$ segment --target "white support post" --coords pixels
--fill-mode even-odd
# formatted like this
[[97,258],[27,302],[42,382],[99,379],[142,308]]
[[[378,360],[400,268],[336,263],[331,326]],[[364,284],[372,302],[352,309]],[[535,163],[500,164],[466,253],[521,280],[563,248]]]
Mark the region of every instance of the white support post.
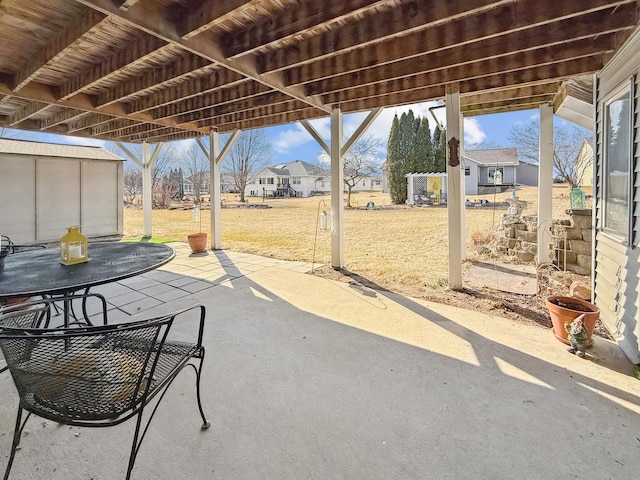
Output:
[[551,240],[551,236],[549,230],[552,218],[552,198],[553,176],[553,107],[550,105],[541,105],[539,111],[540,115],[539,144],[539,167],[538,190],[538,246],[537,261],[539,265],[550,261],[550,253],[547,247]]
[[143,212],[143,217],[144,237],[152,237],[152,173],[151,150],[150,145],[146,142],[142,142],[142,190]]
[[461,184],[460,164],[461,146],[462,142],[460,138],[461,126],[461,119],[459,85],[447,85],[445,96],[446,113],[447,159],[447,204],[449,239],[449,288],[456,290],[462,289],[462,261],[461,254],[462,250],[463,234],[461,230],[461,210],[464,205],[461,199],[461,188],[464,192],[464,184]]
[[220,136],[218,132],[212,131],[210,134],[210,147],[209,151],[210,171],[210,213],[211,237],[210,246],[212,250],[222,249],[221,232],[221,217],[220,164],[217,160],[220,152]]
[[342,130],[342,115],[339,108],[334,108],[331,114],[331,145],[330,149],[331,153],[331,264],[334,269],[340,269],[344,267],[344,199],[343,195],[344,189],[343,181],[344,175],[344,164],[342,152],[343,133]]
[[210,131],[210,148],[208,148],[200,138],[196,138],[197,144],[209,159],[210,171],[210,234],[211,238],[210,245],[212,250],[222,249],[221,232],[221,174],[220,166],[222,161],[241,132],[240,130],[235,130],[221,151],[219,134],[214,131]]
[[466,203],[465,191],[466,187],[465,180],[465,174],[464,170],[465,165],[464,158],[465,160],[464,139],[464,115],[461,114],[460,121],[460,157],[461,161],[459,166],[460,182],[461,187],[460,190],[460,217],[461,239],[461,262],[466,260]]

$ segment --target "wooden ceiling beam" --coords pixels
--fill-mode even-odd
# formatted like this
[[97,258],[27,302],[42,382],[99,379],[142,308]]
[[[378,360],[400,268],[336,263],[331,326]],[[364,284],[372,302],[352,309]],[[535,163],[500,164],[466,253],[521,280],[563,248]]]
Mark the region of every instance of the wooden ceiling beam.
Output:
[[182,39],[187,39],[197,35],[230,18],[238,8],[257,3],[255,0],[250,1],[244,0],[227,0],[223,1],[217,0],[201,0],[181,16],[181,20],[177,28],[177,32]]
[[201,96],[205,94],[249,82],[246,78],[234,72],[221,68],[208,74],[181,82],[177,85],[163,89],[148,96],[136,99],[128,103],[126,108],[129,113],[135,113],[144,112],[149,110],[185,100],[189,98]]
[[97,96],[97,107],[100,107],[123,101],[127,101],[131,96],[138,95],[150,89],[159,87],[168,82],[177,80],[183,77],[192,75],[212,65],[210,61],[194,55],[187,55],[179,58],[171,64],[151,69],[151,70],[121,82],[115,87],[100,93]]
[[118,137],[116,140],[126,142],[139,142],[146,141],[150,143],[166,142],[193,138],[193,135],[187,132],[183,132],[173,129],[162,129],[157,131],[138,133],[127,136]]
[[[449,2],[430,2],[418,11],[406,11],[399,7],[390,12],[385,12],[299,42],[290,48],[283,48],[258,56],[259,73],[272,72],[311,62],[343,52],[359,49],[372,43],[391,39],[412,30],[419,31],[446,21],[445,34],[431,43],[422,44],[423,52],[427,44],[430,51],[470,42],[503,34],[507,32],[555,22],[616,5],[635,3],[635,0],[613,2],[609,0],[595,0],[588,2],[560,2],[556,0],[526,0],[503,2],[472,2],[476,6],[483,4],[491,9],[469,14],[469,3],[465,0],[457,0]],[[397,44],[400,49],[393,52],[397,56],[402,56],[402,41]],[[596,32],[598,25],[593,25]],[[404,35],[401,40],[409,37]]]
[[174,116],[225,105],[231,103],[237,104],[240,100],[245,103],[250,102],[252,98],[274,91],[263,85],[249,80],[244,80],[244,83],[234,86],[234,88],[223,88],[198,96],[194,101],[184,100],[165,105],[150,111],[155,118],[169,118]]
[[30,102],[25,105],[17,112],[11,115],[10,124],[13,127],[23,122],[40,113],[50,107],[51,105],[46,103],[38,102]]
[[[482,58],[481,52],[477,52],[475,61],[446,68],[431,69],[432,64],[425,59],[404,61],[397,64],[390,64],[324,80],[306,86],[306,90],[309,95],[323,93],[326,102],[332,102],[336,97],[331,93],[354,88],[350,85],[358,85],[357,89],[362,91],[369,85],[397,80],[402,80],[415,75],[428,75],[432,84],[442,84],[455,82],[469,78],[478,77],[520,69],[526,66],[533,67],[550,63],[555,63],[602,53],[613,50],[615,37],[612,33],[595,39],[588,38],[570,42],[565,42],[562,48],[552,46],[522,51],[492,58]],[[458,52],[458,57],[466,56],[465,52]],[[424,70],[419,69],[420,64]]]
[[97,10],[104,14],[117,17],[133,27],[171,43],[247,77],[264,84],[289,96],[313,107],[322,109],[328,113],[330,108],[322,104],[319,98],[306,96],[300,87],[285,87],[281,74],[267,74],[261,75],[258,71],[255,59],[250,56],[230,60],[226,59],[220,39],[208,31],[187,39],[182,39],[178,32],[179,26],[172,16],[168,8],[157,2],[152,5],[144,2],[138,4],[127,12],[122,12],[109,0],[77,0],[81,3]]
[[508,108],[512,110],[523,109],[530,109],[539,107],[539,106],[553,101],[553,93],[544,95],[521,98],[516,98],[508,100],[496,101],[491,101],[484,103],[461,105],[461,110],[462,114],[475,115],[483,114],[480,112],[493,112],[498,109]]
[[[13,127],[10,125],[11,117],[7,115],[0,115],[0,127],[7,127],[19,129],[24,130],[36,131],[40,130],[42,123],[41,121],[32,119],[25,120],[25,121],[18,125]],[[66,134],[67,132],[65,126],[61,125],[56,127],[51,133],[55,133]]]
[[251,53],[258,49],[309,29],[313,29],[330,22],[334,22],[352,14],[358,14],[366,9],[390,3],[388,0],[344,0],[338,3],[325,4],[316,0],[306,0],[302,4],[287,10],[280,15],[272,16],[257,24],[252,25],[245,29],[232,32],[225,40],[225,52],[228,58],[234,58],[240,55]]
[[124,0],[126,1],[122,1],[120,6],[119,7],[121,10],[126,11],[137,3],[140,0]]
[[[345,75],[362,69],[379,69],[388,64],[399,66],[418,61],[429,64],[431,70],[459,65],[477,60],[540,47],[561,44],[567,41],[588,38],[629,28],[637,17],[637,10],[632,3],[620,7],[608,15],[595,12],[575,18],[562,20],[551,28],[545,25],[509,32],[496,36],[491,33],[490,39],[482,38],[460,45],[455,45],[440,49],[442,39],[448,35],[446,25],[424,30],[407,37],[373,45],[365,49],[335,56],[285,71],[285,84],[290,85],[298,85],[333,77],[335,71]],[[594,24],[598,26],[598,34],[594,35]],[[425,54],[425,45],[432,47]]]
[[118,74],[124,68],[145,61],[149,56],[154,54],[159,50],[166,46],[167,43],[157,38],[144,35],[143,38],[133,42],[133,45],[126,47],[114,54],[108,57],[90,69],[84,71],[63,83],[59,88],[59,99],[65,100],[85,90],[106,80],[111,76]]
[[327,117],[326,113],[322,110],[310,108],[306,108],[303,110],[293,111],[286,113],[273,116],[267,116],[255,119],[238,120],[228,123],[219,123],[215,125],[219,132],[229,132],[236,129],[247,130],[275,125],[280,125],[290,123],[297,122],[303,119],[311,119]]
[[[577,59],[566,62],[519,70],[510,72],[465,80],[459,83],[461,96],[466,93],[471,94],[486,92],[497,92],[516,86],[524,87],[550,83],[558,84],[561,80],[586,73],[598,71],[603,65],[601,56]],[[380,85],[370,86],[366,96],[343,102],[339,105],[343,112],[351,112],[369,110],[378,106],[396,106],[444,98],[445,85],[431,85],[427,82],[418,83],[414,80],[412,85],[406,84],[404,88],[394,88],[399,85],[389,85],[390,88],[384,88]]]
[[47,103],[74,109],[103,114],[135,121],[154,123],[164,126],[168,126],[186,130],[197,131],[204,134],[208,133],[209,129],[200,129],[195,125],[183,124],[178,126],[175,122],[170,119],[155,121],[152,115],[143,113],[137,114],[128,114],[122,104],[116,104],[105,107],[99,110],[95,106],[95,97],[82,93],[76,95],[70,99],[61,101],[58,100],[54,87],[36,82],[31,82],[28,84],[17,93],[13,93],[7,76],[0,75],[0,94],[11,95],[23,99]]
[[70,122],[78,119],[90,114],[90,112],[70,108],[66,108],[57,112],[43,121],[41,130],[45,131],[56,126]]
[[471,94],[462,94],[460,100],[462,106],[485,103],[489,101],[505,101],[513,99],[525,98],[542,96],[555,95],[560,87],[562,82],[554,82],[535,85],[517,86],[500,91],[484,92],[475,92]]
[[18,91],[31,81],[36,78],[41,70],[46,67],[55,63],[70,48],[77,43],[79,38],[88,33],[105,19],[104,14],[88,9],[78,18],[74,18],[72,23],[62,30],[51,42],[40,49],[39,53],[30,58],[25,64],[20,67],[14,76],[12,90]]
[[263,117],[271,117],[283,114],[288,114],[294,112],[306,110],[309,107],[295,100],[290,100],[286,102],[259,107],[250,111],[243,111],[220,115],[209,119],[209,123],[213,125],[233,123],[250,119],[257,119]]
[[[441,70],[419,74],[382,82],[375,83],[360,87],[349,88],[324,95],[324,99],[327,104],[339,104],[343,102],[374,96],[378,96],[378,92],[395,92],[458,82],[516,71],[527,68],[533,72],[539,72],[543,75],[556,64],[560,70],[564,64],[583,65],[584,70],[578,74],[594,72],[603,66],[602,55],[596,47],[595,55],[590,47],[585,45],[582,57],[569,59],[557,59],[552,56],[540,56],[534,52],[525,52],[511,56],[507,59],[498,58],[482,62]],[[542,77],[539,79],[549,79],[553,77]]]
[[67,123],[67,126],[70,132],[75,132],[87,129],[93,129],[100,125],[103,125],[115,122],[126,122],[127,126],[135,123],[129,120],[116,118],[105,115],[97,114],[90,114],[85,116],[75,119]]
[[213,121],[215,125],[215,119],[223,115],[234,113],[250,111],[255,108],[289,102],[291,101],[290,97],[285,95],[280,92],[272,92],[253,97],[247,101],[240,101],[223,105],[215,105],[205,109],[194,111],[184,114],[178,115],[175,119],[179,122],[190,122],[194,121],[201,125],[203,121]]
[[110,136],[119,137],[126,136],[138,133],[149,132],[166,129],[172,127],[158,127],[157,125],[149,124],[133,124],[120,120],[117,121],[91,128],[92,131],[92,135],[102,135],[109,134]]

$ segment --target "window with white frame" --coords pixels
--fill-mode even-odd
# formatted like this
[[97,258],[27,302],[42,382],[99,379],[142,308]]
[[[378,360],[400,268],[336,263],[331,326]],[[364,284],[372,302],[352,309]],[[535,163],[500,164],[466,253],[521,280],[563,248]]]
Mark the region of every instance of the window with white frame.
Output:
[[464,172],[465,176],[470,176],[470,167],[465,167]]
[[630,214],[632,175],[631,165],[632,117],[632,82],[628,82],[604,101],[603,110],[603,129],[602,133],[603,155],[603,183],[602,200],[603,204],[602,219],[602,230],[620,239],[623,244],[629,244],[630,238]]
[[292,182],[290,182],[294,185],[301,185],[301,177],[292,177]]

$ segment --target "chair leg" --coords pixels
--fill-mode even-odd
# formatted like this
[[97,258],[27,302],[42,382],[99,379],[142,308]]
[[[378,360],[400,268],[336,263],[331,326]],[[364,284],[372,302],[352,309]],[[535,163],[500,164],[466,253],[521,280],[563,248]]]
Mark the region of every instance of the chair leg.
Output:
[[202,405],[201,398],[200,379],[201,381],[201,372],[204,360],[204,349],[203,347],[200,359],[200,363],[199,368],[196,369],[196,386],[197,402],[200,414],[203,420],[203,423],[201,427],[202,430],[207,430],[210,426],[210,422],[207,421]]
[[23,408],[19,405],[17,414],[11,451],[8,461],[3,480],[8,480],[13,461],[14,461],[16,451],[20,443],[21,434],[25,425],[31,414],[29,413],[22,423],[22,416]]
[[130,480],[131,475],[142,439],[140,439],[140,444],[138,441],[141,426],[142,422],[142,417],[144,409],[141,409],[137,416],[136,426],[130,455],[127,469],[126,480]]

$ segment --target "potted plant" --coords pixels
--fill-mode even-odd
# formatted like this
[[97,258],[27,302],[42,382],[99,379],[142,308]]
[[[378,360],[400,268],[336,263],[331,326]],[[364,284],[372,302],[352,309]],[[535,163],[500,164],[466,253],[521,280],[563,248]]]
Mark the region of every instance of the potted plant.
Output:
[[546,298],[546,303],[552,322],[552,331],[556,338],[569,346],[570,342],[567,338],[567,332],[564,325],[570,323],[579,316],[584,313],[585,317],[584,323],[587,330],[589,345],[593,343],[591,337],[600,312],[598,307],[591,303],[576,297],[562,296],[550,296]]
[[202,233],[202,222],[201,217],[200,206],[199,202],[194,204],[193,219],[195,221],[199,221],[199,233],[191,234],[187,236],[188,243],[191,249],[192,253],[202,253],[207,251],[207,233]]

